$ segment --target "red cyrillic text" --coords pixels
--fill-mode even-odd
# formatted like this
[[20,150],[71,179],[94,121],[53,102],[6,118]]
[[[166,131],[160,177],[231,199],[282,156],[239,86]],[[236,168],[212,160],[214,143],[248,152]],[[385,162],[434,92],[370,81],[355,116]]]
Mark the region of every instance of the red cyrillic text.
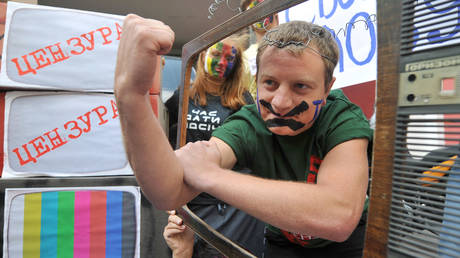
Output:
[[[115,101],[110,100],[109,108],[105,107],[104,105],[98,106],[72,120],[65,122],[62,128],[57,127],[43,134],[38,136],[17,148],[13,149],[13,151],[18,159],[20,166],[23,166],[31,162],[36,163],[38,159],[44,155],[57,149],[70,142],[68,140],[76,140],[81,136],[90,132],[92,128],[106,124],[111,119],[116,119],[118,116],[118,110]],[[96,120],[96,124],[92,124],[92,120]]]
[[23,76],[27,74],[37,74],[37,71],[48,66],[64,61],[74,56],[83,54],[87,51],[93,51],[96,47],[96,39],[98,38],[102,39],[102,45],[107,45],[120,40],[122,27],[115,21],[115,28],[113,29],[109,27],[102,27],[76,37],[71,37],[62,44],[66,45],[70,48],[69,53],[66,53],[61,46],[61,42],[56,43],[31,52],[20,57],[12,58],[10,61],[14,63],[19,76]]

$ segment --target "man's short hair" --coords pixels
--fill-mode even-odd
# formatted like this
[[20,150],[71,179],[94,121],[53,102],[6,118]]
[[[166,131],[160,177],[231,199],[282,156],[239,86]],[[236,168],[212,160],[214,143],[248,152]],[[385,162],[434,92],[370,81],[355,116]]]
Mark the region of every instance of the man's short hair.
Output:
[[327,87],[332,80],[334,70],[339,58],[339,50],[336,42],[331,33],[321,26],[309,22],[301,21],[292,21],[287,23],[284,23],[266,33],[263,40],[260,42],[256,59],[257,69],[259,71],[260,58],[268,46],[273,46],[285,49],[296,55],[302,54],[305,48],[309,48],[321,56],[325,65],[325,87]]

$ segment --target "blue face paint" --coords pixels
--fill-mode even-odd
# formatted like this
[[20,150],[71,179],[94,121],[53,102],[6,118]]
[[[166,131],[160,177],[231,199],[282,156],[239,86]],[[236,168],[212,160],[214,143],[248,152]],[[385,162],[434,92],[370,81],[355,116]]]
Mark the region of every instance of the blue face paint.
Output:
[[231,53],[232,61],[228,61],[227,67],[223,76],[225,78],[227,78],[230,74],[231,73],[234,66],[235,60],[237,53],[237,52],[236,48],[232,46]]
[[321,106],[320,106],[323,102],[322,98],[321,100],[317,100],[313,101],[313,103],[315,106],[315,111],[314,115],[312,119],[309,123],[311,123],[316,120],[316,119],[319,115],[320,109],[321,111]]
[[259,99],[258,91],[258,87],[256,87],[256,101],[259,114],[261,116],[260,108]]

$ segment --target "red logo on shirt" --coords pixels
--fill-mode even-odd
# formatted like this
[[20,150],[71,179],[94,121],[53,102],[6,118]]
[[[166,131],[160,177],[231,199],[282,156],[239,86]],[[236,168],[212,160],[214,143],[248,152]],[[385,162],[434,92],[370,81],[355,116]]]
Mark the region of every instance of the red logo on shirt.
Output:
[[308,245],[309,245],[309,241],[316,238],[317,237],[311,236],[310,236],[298,233],[293,233],[283,230],[281,230],[281,231],[286,238],[291,242],[302,246],[304,247]]
[[308,175],[307,176],[307,183],[316,183],[316,180],[320,165],[322,162],[323,161],[319,158],[315,156],[311,156],[310,159],[310,167],[308,172],[307,170]]

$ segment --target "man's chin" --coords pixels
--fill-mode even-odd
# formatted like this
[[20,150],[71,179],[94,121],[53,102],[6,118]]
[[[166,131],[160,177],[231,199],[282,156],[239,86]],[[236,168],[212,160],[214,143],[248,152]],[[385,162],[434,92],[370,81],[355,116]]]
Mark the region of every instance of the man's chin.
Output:
[[274,119],[269,119],[265,120],[265,123],[268,129],[272,132],[278,135],[286,135],[293,136],[298,134],[303,131],[304,131],[305,126],[306,125],[302,123],[293,119],[273,118]]
[[287,126],[282,126],[280,127],[269,127],[268,129],[274,134],[282,136],[294,136],[299,134],[305,130],[300,129],[295,131],[290,128]]

